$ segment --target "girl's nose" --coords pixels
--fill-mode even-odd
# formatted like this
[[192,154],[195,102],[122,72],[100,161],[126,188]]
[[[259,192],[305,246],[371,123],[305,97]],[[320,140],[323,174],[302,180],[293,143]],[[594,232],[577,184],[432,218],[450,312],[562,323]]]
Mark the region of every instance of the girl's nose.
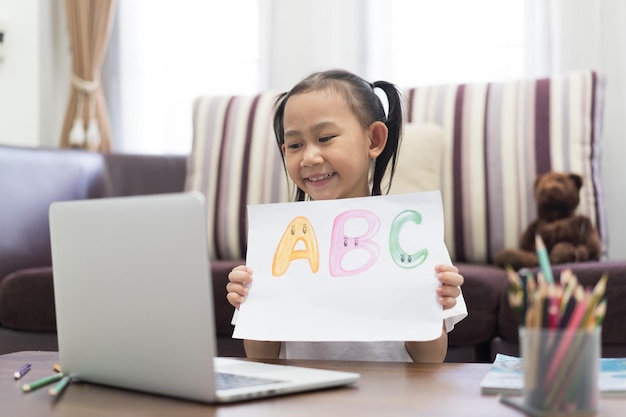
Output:
[[319,147],[315,146],[307,146],[303,154],[303,158],[301,162],[301,166],[304,167],[313,166],[317,164],[322,164],[323,160]]

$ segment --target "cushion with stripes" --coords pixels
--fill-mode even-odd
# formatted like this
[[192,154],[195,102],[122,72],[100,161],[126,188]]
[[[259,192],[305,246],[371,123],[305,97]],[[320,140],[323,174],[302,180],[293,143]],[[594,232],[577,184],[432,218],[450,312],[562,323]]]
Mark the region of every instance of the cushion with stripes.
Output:
[[207,198],[207,228],[211,259],[244,259],[247,235],[246,206],[250,204],[285,202],[290,201],[290,192],[280,153],[273,134],[272,117],[276,93],[266,92],[255,96],[207,96],[195,98],[193,108],[193,147],[189,158],[185,189],[189,191],[201,191]]
[[[245,258],[247,232],[246,205],[292,201],[295,189],[293,183],[287,179],[272,128],[273,109],[276,93],[267,92],[253,96],[207,96],[195,98],[193,109],[193,124],[194,134],[192,151],[189,157],[185,189],[189,191],[199,191],[207,195],[207,230],[210,243],[210,259],[233,260]],[[400,193],[440,189],[440,168],[443,152],[443,140],[441,127],[431,122],[406,125],[395,178],[390,193]]]
[[443,126],[444,152],[442,167],[442,193],[444,205],[445,239],[453,260],[457,262],[490,263],[498,249],[517,247],[521,233],[536,216],[536,207],[533,194],[533,183],[538,174],[548,171],[574,172],[582,176],[583,184],[578,212],[591,217],[603,240],[603,252],[607,253],[607,239],[604,202],[600,174],[600,148],[605,78],[594,70],[574,72],[542,79],[529,79],[501,82],[423,86],[404,89],[408,102],[408,121],[434,122]]

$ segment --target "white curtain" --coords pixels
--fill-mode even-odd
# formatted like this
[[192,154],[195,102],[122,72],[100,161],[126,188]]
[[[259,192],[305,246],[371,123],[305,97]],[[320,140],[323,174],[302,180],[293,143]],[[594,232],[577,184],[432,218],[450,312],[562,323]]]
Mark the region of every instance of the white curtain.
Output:
[[603,73],[606,79],[604,114],[604,129],[602,133],[601,157],[602,161],[601,167],[606,201],[609,230],[609,259],[626,259],[626,222],[621,214],[626,212],[626,196],[623,191],[622,179],[626,173],[623,161],[626,150],[626,68],[626,3],[622,0],[552,0],[550,12],[550,30],[552,39],[550,64],[552,73],[560,73],[583,68],[593,68]]
[[104,67],[112,123],[119,140],[114,149],[127,153],[166,153],[183,154],[190,152],[192,139],[192,104],[195,97],[202,95],[253,94],[259,90],[258,47],[258,19],[257,0],[231,0],[222,2],[201,0],[132,0],[118,2],[117,24],[113,32],[111,49]]
[[550,6],[550,2],[543,0],[525,0],[523,16],[524,22],[524,75],[528,77],[544,77],[549,75],[551,70],[551,50],[552,44],[551,39]]
[[260,12],[260,46],[261,89],[287,90],[302,78],[312,72],[332,68],[342,68],[360,74],[364,73],[366,60],[367,12],[369,0],[317,0],[313,1],[273,0],[259,0]]
[[603,46],[602,42],[603,36],[603,10],[608,2],[600,0],[555,0],[550,2],[549,17],[551,40],[551,49],[550,66],[553,73],[559,73],[582,68],[600,68],[602,64]]

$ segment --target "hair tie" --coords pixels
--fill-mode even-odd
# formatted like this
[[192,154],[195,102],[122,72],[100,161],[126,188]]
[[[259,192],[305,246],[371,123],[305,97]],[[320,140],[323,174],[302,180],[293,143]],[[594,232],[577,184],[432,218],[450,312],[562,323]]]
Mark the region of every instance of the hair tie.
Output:
[[389,114],[389,101],[388,97],[386,93],[382,88],[378,87],[374,87],[373,90],[380,102],[384,111],[385,119],[387,119]]

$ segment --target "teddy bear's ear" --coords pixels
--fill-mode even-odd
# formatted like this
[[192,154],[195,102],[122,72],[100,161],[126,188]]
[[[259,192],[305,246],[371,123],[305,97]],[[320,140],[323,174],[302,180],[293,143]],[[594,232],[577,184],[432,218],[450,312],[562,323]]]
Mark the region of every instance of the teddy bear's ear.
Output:
[[549,173],[544,173],[539,175],[535,178],[534,185],[533,189],[536,191],[539,184],[539,183],[544,176]]
[[582,178],[580,175],[572,173],[571,173],[567,176],[573,181],[576,186],[578,190],[580,190],[582,186]]

